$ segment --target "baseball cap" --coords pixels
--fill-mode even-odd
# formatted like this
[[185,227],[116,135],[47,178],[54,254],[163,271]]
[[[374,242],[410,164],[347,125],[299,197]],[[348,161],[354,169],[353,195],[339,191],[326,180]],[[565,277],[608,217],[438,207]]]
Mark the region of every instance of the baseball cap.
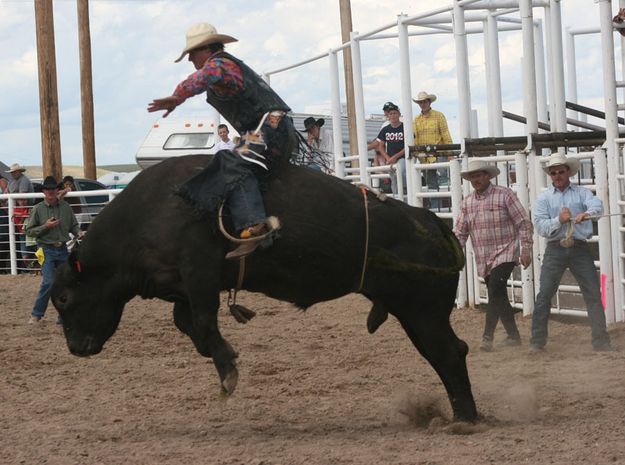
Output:
[[385,111],[395,110],[399,111],[399,107],[392,102],[389,101],[384,104],[382,108],[384,112]]

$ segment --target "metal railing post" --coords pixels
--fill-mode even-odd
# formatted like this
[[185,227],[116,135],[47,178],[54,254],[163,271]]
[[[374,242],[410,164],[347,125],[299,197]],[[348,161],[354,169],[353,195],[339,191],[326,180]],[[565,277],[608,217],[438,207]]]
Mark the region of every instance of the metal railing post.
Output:
[[336,51],[330,51],[328,57],[329,57],[330,71],[331,97],[332,126],[333,134],[334,163],[335,175],[340,178],[344,178],[344,164],[341,160],[343,157],[343,149],[342,126],[341,124],[342,120],[340,100],[339,75],[338,59]]
[[[450,175],[449,179],[451,191],[451,207],[453,223],[454,227],[460,213],[462,200],[462,179],[460,175],[460,160],[451,160],[449,169],[450,171]],[[466,307],[468,299],[467,290],[467,275],[466,271],[467,267],[466,262],[464,269],[460,272],[457,296],[457,307]]]
[[[415,206],[414,197],[415,188],[413,184],[415,177],[408,174],[414,170],[414,160],[409,157],[409,148],[412,144],[414,140],[414,136],[412,123],[413,119],[411,90],[410,73],[409,41],[408,38],[408,25],[402,21],[408,16],[404,15],[399,15],[398,20],[399,57],[400,69],[401,93],[401,107],[404,118],[404,137],[406,180],[407,204]],[[403,191],[400,192],[403,197]]]
[[365,121],[363,88],[362,81],[362,72],[361,63],[360,44],[357,32],[351,32],[350,36],[353,78],[355,109],[359,163],[360,181],[362,184],[369,185],[369,179],[367,171],[368,161],[368,156]]
[[[529,215],[530,204],[528,170],[528,161],[525,153],[518,151],[515,156],[515,160],[517,181],[517,196],[523,207],[527,210]],[[534,292],[533,263],[526,269],[522,268],[521,271],[523,308],[523,315],[526,316],[533,312],[534,304]]]
[[[598,234],[601,239],[599,242],[599,252],[601,287],[605,310],[606,322],[611,323],[615,322],[616,317],[615,306],[615,291],[611,249],[615,241],[611,240],[610,221],[610,217],[603,217],[598,220]],[[602,201],[604,205],[609,205],[608,173],[606,153],[605,149],[597,147],[594,151],[595,175],[596,194]]]

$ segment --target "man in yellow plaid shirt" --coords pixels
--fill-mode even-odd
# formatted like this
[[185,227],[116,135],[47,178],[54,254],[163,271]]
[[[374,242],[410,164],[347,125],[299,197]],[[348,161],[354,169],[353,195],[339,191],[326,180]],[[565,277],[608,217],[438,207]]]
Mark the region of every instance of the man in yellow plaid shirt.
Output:
[[[437,99],[436,95],[421,91],[413,101],[417,103],[421,109],[421,113],[415,117],[413,123],[414,145],[428,145],[451,144],[452,140],[448,128],[447,122],[444,114],[431,108],[431,103]],[[429,190],[438,190],[438,174],[436,170],[427,170],[425,176]],[[429,156],[424,159],[420,159],[422,163],[433,163],[437,161],[436,156]],[[440,203],[440,199],[431,199],[430,203],[432,208],[437,208]]]

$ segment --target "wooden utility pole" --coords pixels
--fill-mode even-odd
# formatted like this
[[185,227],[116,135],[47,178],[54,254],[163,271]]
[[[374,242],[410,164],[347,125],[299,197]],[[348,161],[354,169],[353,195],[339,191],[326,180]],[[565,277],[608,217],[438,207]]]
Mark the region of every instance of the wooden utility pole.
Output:
[[[357,136],[355,114],[354,92],[353,81],[352,57],[350,48],[343,49],[344,73],[346,94],[350,149],[350,154],[354,154],[358,153],[357,142]],[[352,21],[350,0],[339,0],[340,7],[341,29],[342,43],[349,42],[352,30]]]
[[93,102],[92,79],[92,69],[90,35],[88,0],[78,0],[77,4],[79,47],[80,71],[81,102],[82,120],[82,133],[84,176],[88,179],[96,179],[95,145],[94,134],[94,121]]
[[35,10],[38,69],[41,135],[43,176],[53,175],[59,182],[62,177],[62,169],[58,104],[54,32],[53,11],[52,0],[34,0]]

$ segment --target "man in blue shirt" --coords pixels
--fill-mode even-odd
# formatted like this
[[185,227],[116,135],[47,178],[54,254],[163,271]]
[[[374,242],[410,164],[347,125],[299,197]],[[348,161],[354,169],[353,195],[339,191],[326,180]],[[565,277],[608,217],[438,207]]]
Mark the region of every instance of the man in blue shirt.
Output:
[[533,211],[533,219],[537,232],[548,240],[543,259],[540,280],[540,291],[536,299],[532,322],[530,345],[530,352],[542,351],[546,344],[548,332],[547,328],[552,298],[556,293],[564,271],[569,268],[581,288],[592,329],[592,344],[595,351],[606,351],[613,350],[606,328],[606,322],[601,297],[599,280],[592,255],[587,241],[592,235],[592,223],[588,218],[603,214],[603,204],[589,189],[570,183],[570,177],[576,175],[579,169],[579,160],[570,159],[561,154],[553,154],[544,169],[551,178],[552,185],[537,198]]

